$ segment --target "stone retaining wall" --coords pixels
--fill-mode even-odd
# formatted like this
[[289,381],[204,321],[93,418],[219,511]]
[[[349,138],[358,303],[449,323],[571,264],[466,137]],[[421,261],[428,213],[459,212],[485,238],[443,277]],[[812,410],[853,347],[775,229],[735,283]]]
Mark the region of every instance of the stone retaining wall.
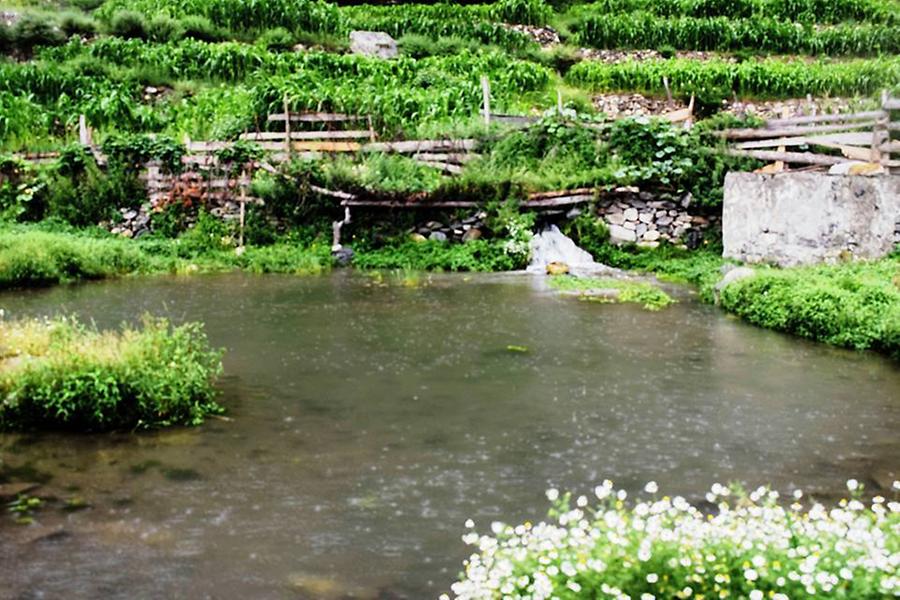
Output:
[[723,215],[723,234],[724,256],[748,262],[764,262],[787,266],[835,261],[850,258],[877,258],[888,254],[900,240],[900,176],[829,175],[825,173],[805,172],[775,174],[729,173],[725,180]]
[[616,188],[613,195],[600,200],[597,205],[598,215],[602,217],[609,227],[611,241],[618,243],[634,242],[640,245],[652,247],[658,246],[660,242],[679,243],[690,237],[699,238],[703,231],[712,226],[718,225],[719,215],[703,215],[694,213],[689,210],[692,198],[689,194],[679,198],[668,194],[656,194],[633,187]]

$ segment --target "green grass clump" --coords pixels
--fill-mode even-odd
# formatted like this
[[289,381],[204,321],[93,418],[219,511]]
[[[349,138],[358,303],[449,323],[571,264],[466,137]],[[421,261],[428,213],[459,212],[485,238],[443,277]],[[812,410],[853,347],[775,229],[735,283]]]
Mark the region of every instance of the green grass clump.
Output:
[[136,240],[127,240],[100,231],[90,232],[62,229],[53,230],[52,226],[43,224],[0,227],[0,289],[49,285],[88,279],[98,279],[140,274],[185,274],[242,270],[253,273],[318,274],[331,268],[330,250],[325,245],[303,245],[286,241],[264,246],[247,246],[243,253],[237,253],[231,243],[225,244],[221,235],[214,235],[202,227],[195,227],[176,239],[156,238]]
[[[619,279],[564,276],[550,278],[550,285],[557,290],[584,293],[584,298],[590,300],[641,304],[644,309],[654,311],[662,309],[676,301],[664,291],[649,283]],[[592,296],[588,293],[594,290],[616,290],[618,293],[616,297]]]
[[200,324],[193,323],[173,327],[167,320],[145,317],[140,328],[124,326],[120,332],[100,331],[71,319],[0,321],[0,430],[60,429],[82,431],[145,428],[177,424],[196,425],[207,415],[223,411],[215,401],[214,381],[221,372],[221,352],[211,348]]
[[79,279],[97,279],[153,270],[156,262],[136,245],[120,239],[91,237],[87,235],[67,234],[20,228],[15,230],[0,230],[0,288],[57,284]]
[[354,266],[364,269],[396,269],[430,271],[480,271],[487,272],[506,271],[524,268],[527,257],[515,252],[510,252],[505,241],[491,240],[476,240],[462,244],[455,244],[433,241],[416,242],[412,241],[360,252],[354,258]]
[[877,261],[785,269],[760,269],[754,277],[734,282],[722,290],[720,302],[725,309],[756,325],[840,346],[858,349],[875,349],[900,360],[900,258],[894,257]]

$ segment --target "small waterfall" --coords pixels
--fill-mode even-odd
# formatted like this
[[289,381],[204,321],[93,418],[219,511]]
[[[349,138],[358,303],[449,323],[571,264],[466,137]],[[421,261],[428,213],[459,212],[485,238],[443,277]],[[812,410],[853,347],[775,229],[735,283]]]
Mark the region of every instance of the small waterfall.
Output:
[[564,263],[574,275],[582,275],[615,274],[618,270],[596,262],[590,254],[576,245],[574,241],[562,233],[554,224],[547,229],[533,236],[530,243],[531,260],[527,270],[534,273],[546,273],[548,263]]

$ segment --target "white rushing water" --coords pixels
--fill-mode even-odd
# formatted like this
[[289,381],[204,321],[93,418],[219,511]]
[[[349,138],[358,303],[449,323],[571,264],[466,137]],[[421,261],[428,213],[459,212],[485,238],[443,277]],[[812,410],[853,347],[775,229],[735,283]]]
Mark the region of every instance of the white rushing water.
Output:
[[572,239],[562,233],[554,224],[547,229],[533,236],[530,243],[531,255],[531,260],[527,270],[534,273],[546,273],[547,264],[555,262],[567,265],[573,274],[580,275],[613,274],[618,270],[596,262],[590,254],[576,245]]

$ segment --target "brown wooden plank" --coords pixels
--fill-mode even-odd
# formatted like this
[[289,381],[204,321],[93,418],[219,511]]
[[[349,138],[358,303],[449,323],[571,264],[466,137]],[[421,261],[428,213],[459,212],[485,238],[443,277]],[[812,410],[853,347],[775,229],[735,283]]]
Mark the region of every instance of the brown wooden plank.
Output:
[[568,196],[581,195],[589,194],[593,195],[595,188],[585,187],[587,188],[578,188],[574,189],[544,192],[540,192],[529,194],[528,199],[537,201],[538,200],[549,199]]
[[856,121],[876,119],[884,115],[884,111],[880,110],[852,113],[835,113],[771,119],[765,121],[765,126],[772,129],[787,126],[837,122]]
[[783,152],[759,150],[750,150],[728,149],[726,153],[733,156],[739,156],[755,158],[766,161],[781,161],[789,163],[793,163],[823,165],[832,165],[847,162],[847,159],[843,157],[811,153]]
[[406,153],[412,153],[434,151],[445,151],[449,152],[474,150],[478,145],[478,141],[473,139],[462,139],[458,140],[416,140],[392,142],[379,142],[364,144],[360,151],[367,152]]
[[464,153],[420,153],[415,155],[415,159],[426,161],[463,164],[477,158],[481,155]]
[[[343,131],[323,131],[319,132],[293,131],[290,134],[290,140],[322,140],[345,139],[369,139],[372,133],[367,130],[345,130]],[[285,140],[286,133],[282,131],[280,132],[262,132],[241,134],[239,139],[243,140],[254,141]]]
[[[290,122],[337,122],[364,121],[368,118],[365,116],[359,116],[340,113],[314,112],[306,112],[298,113],[290,112],[289,116]],[[271,122],[278,121],[285,121],[286,117],[285,113],[276,113],[268,115],[267,120]]]
[[857,130],[867,128],[871,129],[875,124],[874,120],[851,123],[833,125],[821,125],[802,127],[790,127],[779,129],[752,128],[744,129],[732,129],[716,132],[717,136],[729,139],[766,139],[776,137],[789,137],[809,134],[828,133],[850,130]]
[[816,145],[836,144],[849,145],[870,146],[872,141],[872,132],[853,132],[845,133],[828,134],[819,136],[807,136],[785,137],[737,143],[734,147],[740,149],[752,149],[783,146]]
[[579,194],[562,196],[558,197],[534,200],[526,200],[520,205],[526,208],[549,208],[583,203],[592,201],[594,198],[594,193],[589,194]]

